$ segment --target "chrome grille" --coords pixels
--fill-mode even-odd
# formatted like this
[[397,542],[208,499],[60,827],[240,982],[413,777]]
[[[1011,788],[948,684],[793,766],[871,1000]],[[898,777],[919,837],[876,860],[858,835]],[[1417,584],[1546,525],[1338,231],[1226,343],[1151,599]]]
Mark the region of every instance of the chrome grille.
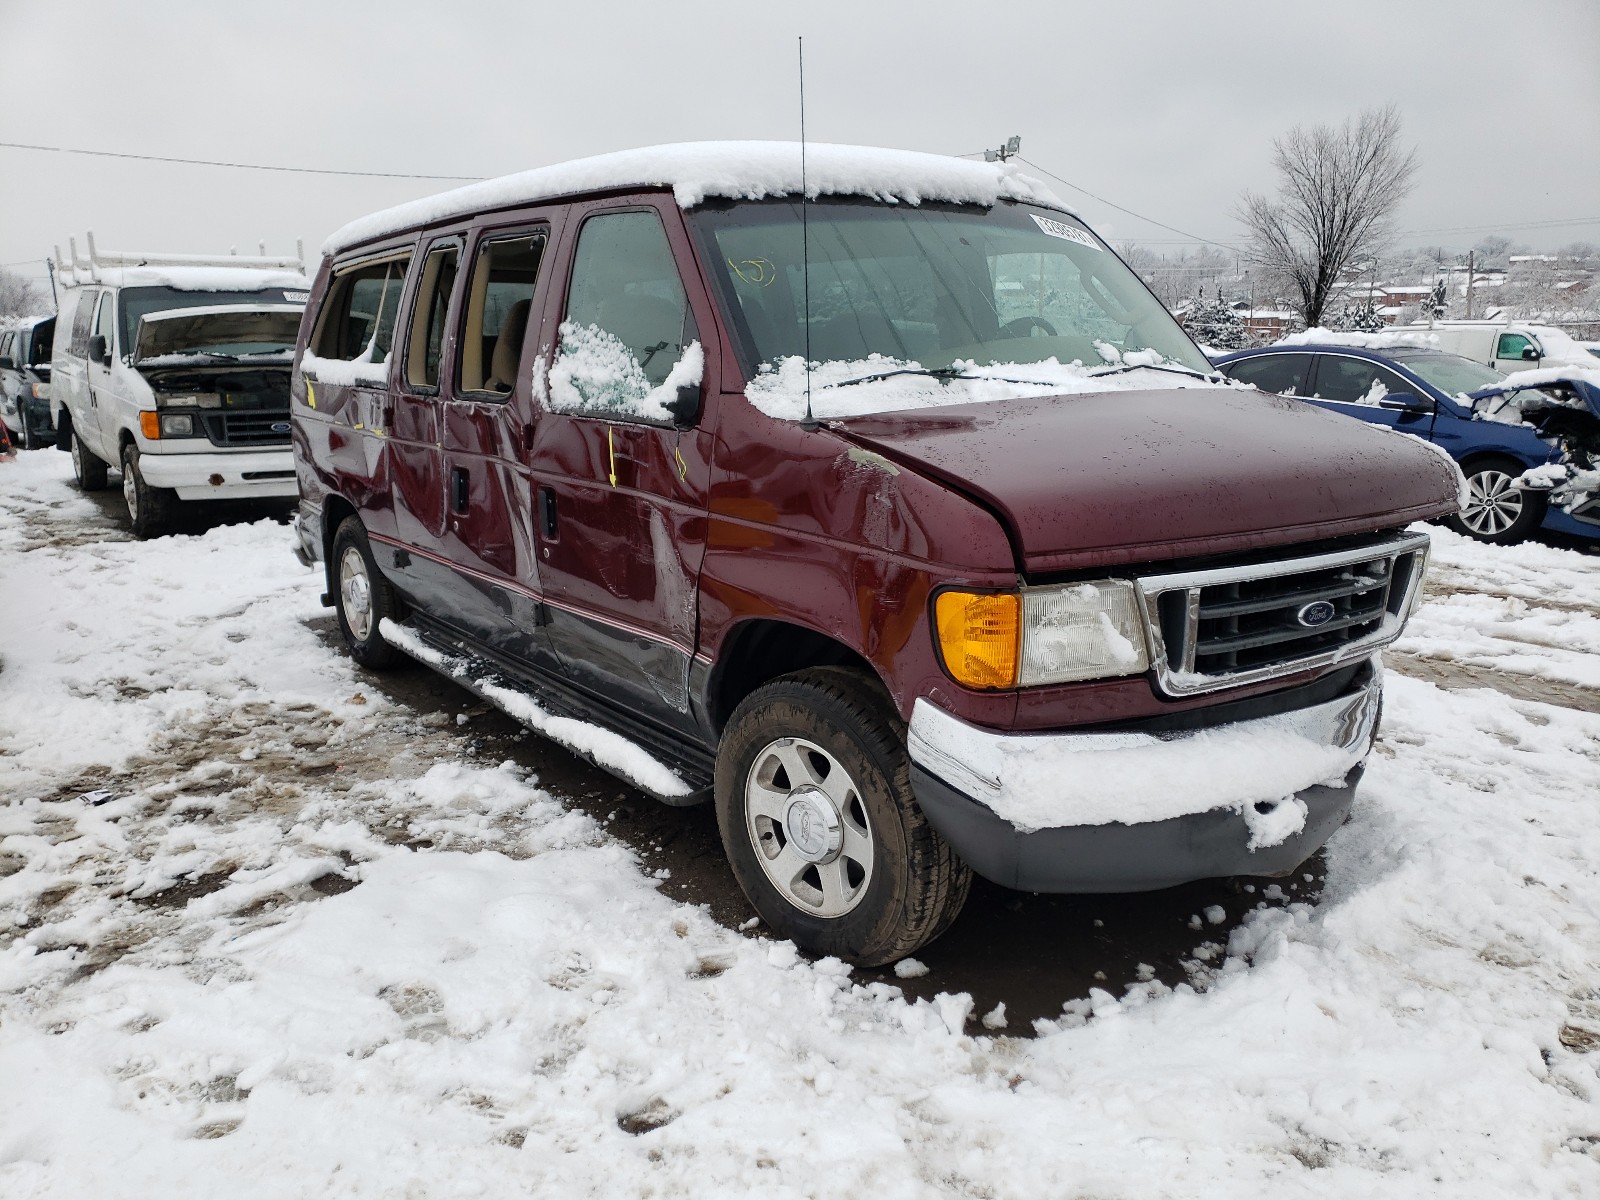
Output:
[[1146,577],[1138,580],[1148,626],[1158,680],[1167,694],[1182,695],[1271,678],[1348,661],[1367,655],[1398,637],[1420,587],[1428,543],[1426,534],[1408,534],[1359,548],[1280,561]]
[[[253,446],[286,445],[291,441],[287,427],[290,419],[288,409],[280,410],[260,410],[212,411],[201,414],[201,422],[210,441],[217,446]],[[282,430],[274,430],[273,425],[285,426]]]

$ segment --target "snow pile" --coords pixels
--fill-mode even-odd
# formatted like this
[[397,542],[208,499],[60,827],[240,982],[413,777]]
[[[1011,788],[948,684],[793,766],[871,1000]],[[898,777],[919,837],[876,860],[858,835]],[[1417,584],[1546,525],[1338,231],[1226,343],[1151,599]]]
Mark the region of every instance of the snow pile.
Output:
[[468,679],[466,663],[435,650],[408,629],[384,619],[379,630],[384,639],[411,656],[469,684],[473,690],[534,731],[624,776],[640,787],[659,796],[678,797],[689,795],[691,789],[672,771],[637,744],[609,730],[579,720],[551,715],[538,706],[528,695],[485,679]]
[[[334,232],[321,247],[326,257],[346,247],[404,229],[478,211],[539,202],[600,190],[669,187],[681,207],[689,208],[709,198],[754,200],[801,193],[801,151],[798,143],[772,141],[672,143],[579,159],[471,184],[362,217]],[[808,142],[805,155],[806,196],[855,195],[890,203],[916,204],[933,201],[991,206],[1001,199],[1015,199],[1070,212],[1045,184],[1006,164],[979,162],[919,152]]]
[[680,387],[698,386],[703,378],[704,353],[699,341],[689,344],[662,384],[652,387],[636,355],[616,336],[598,326],[563,322],[560,328],[560,351],[548,374],[549,402],[555,411],[609,411],[655,421],[672,420],[672,414],[665,406],[675,399]]
[[386,387],[388,378],[388,355],[376,361],[371,360],[375,347],[370,342],[362,355],[353,360],[324,359],[307,350],[300,358],[300,369],[315,382],[331,386]]
[[[1054,358],[1024,364],[1006,363],[980,365],[970,360],[955,360],[950,366],[968,378],[940,378],[921,373],[924,369],[916,361],[875,354],[864,360],[814,362],[808,376],[812,414],[819,419],[840,419],[899,411],[1036,396],[1100,393],[1105,391],[1228,386],[1224,381],[1171,371],[1136,370],[1094,375],[1106,365],[1085,366],[1080,360],[1065,365]],[[766,363],[746,387],[746,396],[759,411],[777,419],[798,420],[805,416],[808,384],[805,359],[799,355],[783,358],[775,368]],[[1131,367],[1155,367],[1160,357],[1155,351],[1136,351],[1119,359]]]
[[[995,734],[969,726],[919,698],[912,715],[911,740],[913,758],[954,784],[970,778],[984,783],[979,799],[1024,833],[1046,828],[1153,822],[1226,808],[1249,813],[1257,802],[1274,803],[1319,783],[1342,787],[1344,776],[1367,752],[1364,744],[1346,749],[1309,738],[1297,730],[1293,718],[1273,718],[1211,728],[1173,739],[1138,733],[1100,733],[1061,737]],[[1298,821],[1279,816],[1277,823],[1251,827],[1259,846],[1275,845],[1303,828],[1305,808],[1300,806]]]
[[1281,346],[1308,345],[1334,345],[1370,349],[1374,350],[1401,347],[1437,348],[1438,338],[1424,330],[1388,330],[1383,332],[1371,333],[1352,330],[1339,332],[1319,326],[1287,335],[1273,344]]
[[[1600,391],[1600,365],[1585,365],[1579,363],[1566,366],[1542,367],[1510,373],[1503,383],[1495,386],[1507,389],[1533,389],[1576,381]],[[1581,401],[1573,407],[1584,407]]]
[[[371,684],[331,647],[319,576],[293,562],[285,529],[267,522],[145,543],[128,542],[66,484],[68,456],[39,451],[0,467],[0,619],[9,630],[0,679],[0,1194],[9,1197],[419,1196],[1145,1196],[1491,1200],[1600,1194],[1600,862],[1599,714],[1391,676],[1384,733],[1349,822],[1330,841],[1322,901],[1261,908],[1194,933],[1212,967],[1198,987],[1144,978],[1070,995],[1033,1040],[1000,1035],[1002,1008],[981,1019],[963,993],[908,1003],[894,981],[865,983],[843,964],[729,929],[660,893],[632,854],[518,768],[460,763],[461,739],[361,690]],[[1496,620],[1444,604],[1533,592],[1596,618],[1593,560],[1540,547],[1488,548],[1441,533],[1443,571],[1421,616],[1492,641]]]

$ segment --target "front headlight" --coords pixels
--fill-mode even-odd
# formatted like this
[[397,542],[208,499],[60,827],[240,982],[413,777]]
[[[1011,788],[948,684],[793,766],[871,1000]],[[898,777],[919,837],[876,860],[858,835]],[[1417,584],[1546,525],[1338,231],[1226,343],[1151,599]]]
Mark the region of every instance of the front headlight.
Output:
[[1052,588],[1028,589],[1022,593],[1022,656],[1018,683],[1023,686],[1140,674],[1150,665],[1143,626],[1134,585],[1123,580],[1107,580]]
[[45,382],[36,382],[31,384],[32,395],[34,399],[44,400],[49,398],[50,392],[50,385]]
[[162,437],[183,437],[192,436],[194,432],[194,424],[193,417],[189,414],[173,414],[167,413],[160,416],[160,432]]
[[941,592],[934,603],[936,632],[945,668],[956,681],[973,688],[998,689],[1142,674],[1150,662],[1135,586],[1124,580],[1106,580],[1054,587],[1025,589],[1019,593],[980,594],[955,591]]

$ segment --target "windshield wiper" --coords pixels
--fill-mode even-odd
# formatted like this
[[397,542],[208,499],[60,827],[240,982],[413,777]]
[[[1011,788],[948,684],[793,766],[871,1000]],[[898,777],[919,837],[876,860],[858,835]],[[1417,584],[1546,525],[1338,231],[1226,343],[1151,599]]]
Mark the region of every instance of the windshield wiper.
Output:
[[977,373],[954,367],[935,368],[903,368],[876,373],[825,385],[825,388],[837,388],[883,380],[897,376],[912,375],[947,380],[953,379],[1012,383],[1022,385],[1048,387],[1048,382],[1043,380],[1028,380]]
[[1088,372],[1088,377],[1092,378],[1138,370],[1148,370],[1175,373],[1208,380],[1219,378],[1218,372],[1206,373],[1182,366],[1166,364],[1120,364],[1108,366]]

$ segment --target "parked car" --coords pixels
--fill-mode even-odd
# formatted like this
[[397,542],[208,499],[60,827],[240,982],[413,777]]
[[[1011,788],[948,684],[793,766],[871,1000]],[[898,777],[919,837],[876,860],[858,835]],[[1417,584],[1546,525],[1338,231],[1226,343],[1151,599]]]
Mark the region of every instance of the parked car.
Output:
[[1505,377],[1492,368],[1459,355],[1417,346],[1368,347],[1331,343],[1296,343],[1234,353],[1217,358],[1216,365],[1229,376],[1275,394],[1297,397],[1332,411],[1421,437],[1445,449],[1459,463],[1468,485],[1471,501],[1460,513],[1446,518],[1446,524],[1478,540],[1498,544],[1521,542],[1539,528],[1587,538],[1600,537],[1600,529],[1548,504],[1542,493],[1520,490],[1514,483],[1525,470],[1555,461],[1560,453],[1527,426],[1474,419],[1471,393],[1505,384]]
[[52,345],[56,317],[38,316],[13,323],[11,327],[0,331],[0,419],[6,426],[10,441],[26,450],[54,443],[55,436],[50,420],[49,403]]
[[1506,374],[1539,367],[1586,364],[1589,358],[1582,346],[1562,330],[1551,326],[1501,321],[1436,321],[1432,323],[1420,322],[1413,325],[1396,327],[1394,333],[1416,333],[1437,349],[1469,358]]
[[88,258],[80,260],[75,243],[62,271],[61,326],[71,332],[55,340],[51,400],[60,448],[71,452],[78,485],[87,491],[106,487],[109,466],[120,468],[122,489],[133,531],[142,539],[166,533],[185,507],[230,500],[292,499],[297,493],[289,445],[288,390],[292,351],[309,286],[298,258],[172,255],[96,251],[90,234]]
[[301,558],[325,564],[326,597],[353,658],[377,669],[411,653],[669,804],[713,800],[733,872],[768,927],[810,949],[873,965],[899,958],[941,934],[962,908],[972,873],[1030,891],[1138,891],[1206,877],[1291,872],[1345,819],[1377,726],[1381,647],[1397,637],[1419,594],[1428,538],[1406,526],[1456,509],[1454,472],[1430,449],[1308,407],[1226,384],[1112,248],[1036,183],[997,165],[850,147],[810,146],[806,204],[798,146],[758,143],[670,147],[611,155],[488,182],[355,221],[328,241],[301,334],[292,392]]

